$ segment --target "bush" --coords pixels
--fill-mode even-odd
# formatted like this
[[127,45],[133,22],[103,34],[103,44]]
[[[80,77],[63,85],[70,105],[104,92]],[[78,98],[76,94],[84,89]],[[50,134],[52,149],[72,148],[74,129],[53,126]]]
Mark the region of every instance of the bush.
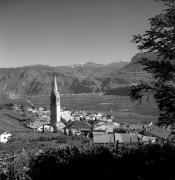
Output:
[[[48,179],[58,179],[61,177],[75,179],[94,178],[99,179],[103,178],[108,179],[112,179],[114,176],[117,179],[150,180],[154,179],[165,180],[171,180],[175,179],[175,175],[173,163],[175,162],[175,147],[169,145],[165,145],[162,147],[158,145],[152,145],[140,146],[132,148],[126,147],[124,146],[119,148],[115,145],[81,145],[77,146],[68,146],[60,148],[53,148],[42,150],[38,150],[34,152],[30,152],[29,155],[23,154],[13,162],[6,167],[2,167],[0,173],[0,178],[3,177],[3,179],[13,179],[13,170],[12,165],[15,161],[15,174],[29,180]],[[3,169],[7,169],[7,171],[3,171]]]
[[33,180],[38,179],[54,179],[54,177],[58,177],[82,179],[85,177],[88,178],[110,178],[115,177],[118,179],[135,179],[133,180],[142,179],[146,180],[149,179],[175,179],[175,175],[172,164],[175,160],[175,148],[167,145],[163,147],[156,145],[141,146],[134,149],[130,149],[125,147],[120,149],[114,145],[106,146],[96,146],[91,146],[68,147],[61,149],[51,150],[34,157],[30,160],[29,171],[29,175]]

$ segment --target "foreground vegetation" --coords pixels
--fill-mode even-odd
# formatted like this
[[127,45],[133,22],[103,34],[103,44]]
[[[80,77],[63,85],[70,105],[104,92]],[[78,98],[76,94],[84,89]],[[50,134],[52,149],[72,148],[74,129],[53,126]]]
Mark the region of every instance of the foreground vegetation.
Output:
[[7,154],[12,154],[12,150],[15,154],[21,153],[22,149],[25,149],[26,152],[29,152],[35,150],[52,148],[59,147],[63,145],[77,145],[83,143],[88,143],[89,141],[89,139],[85,137],[81,136],[75,136],[77,135],[72,136],[68,136],[61,133],[49,133],[31,132],[17,132],[12,136],[12,140],[11,138],[8,143],[4,144],[0,143],[0,158]]
[[149,179],[164,179],[168,180],[171,179],[175,179],[175,173],[172,165],[175,160],[175,147],[169,145],[165,145],[162,147],[158,145],[154,145],[140,146],[133,148],[124,147],[120,147],[120,148],[115,145],[92,145],[90,146],[81,145],[77,146],[68,146],[61,148],[51,148],[41,150],[37,152],[23,153],[17,158],[6,164],[6,171],[1,167],[0,179],[16,179],[20,177],[26,179],[30,180],[47,179],[58,179],[61,177],[74,179],[93,178],[110,178],[114,177],[117,179],[132,179],[137,180],[141,179],[145,180]]

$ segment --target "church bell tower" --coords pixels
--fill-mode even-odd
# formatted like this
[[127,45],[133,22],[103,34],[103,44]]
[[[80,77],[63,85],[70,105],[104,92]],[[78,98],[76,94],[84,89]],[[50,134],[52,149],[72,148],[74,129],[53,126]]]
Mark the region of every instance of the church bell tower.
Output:
[[52,87],[50,99],[50,123],[53,128],[55,128],[57,123],[60,122],[60,95],[58,91],[57,82],[56,78],[55,76],[52,84]]

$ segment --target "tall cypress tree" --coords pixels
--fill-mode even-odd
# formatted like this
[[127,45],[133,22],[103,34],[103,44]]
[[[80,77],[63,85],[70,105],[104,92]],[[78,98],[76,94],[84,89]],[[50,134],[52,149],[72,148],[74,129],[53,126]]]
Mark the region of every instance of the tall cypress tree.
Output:
[[156,53],[157,58],[153,60],[146,58],[141,59],[138,63],[143,64],[143,70],[147,71],[147,72],[152,74],[153,80],[150,82],[143,82],[137,85],[131,87],[130,97],[132,101],[141,100],[145,97],[152,95],[156,101],[160,112],[158,123],[160,125],[170,125],[174,126],[175,120],[175,0],[156,0],[163,2],[166,8],[162,13],[154,17],[149,19],[150,27],[151,28],[141,35],[139,34],[134,36],[133,40],[137,45],[137,46],[140,51]]

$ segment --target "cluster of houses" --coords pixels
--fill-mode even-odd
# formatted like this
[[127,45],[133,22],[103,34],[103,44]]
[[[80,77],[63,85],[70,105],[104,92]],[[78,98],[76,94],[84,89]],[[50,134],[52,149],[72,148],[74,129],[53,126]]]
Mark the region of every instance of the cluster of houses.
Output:
[[[67,110],[61,110],[61,122],[57,123],[57,127],[58,131],[70,136],[75,135],[79,136],[79,135],[88,137],[92,139],[94,143],[123,143],[127,144],[134,143],[163,143],[170,140],[172,141],[174,135],[172,130],[168,129],[164,129],[157,126],[152,123],[148,124],[121,124],[114,121],[112,116],[105,116],[101,113],[97,113],[93,112],[92,113],[84,111],[76,111],[72,112]],[[27,127],[31,128],[35,131],[44,132],[44,133],[49,132],[54,132],[54,128],[50,124],[50,110],[46,108],[41,107],[37,108],[30,108],[26,109],[28,113],[33,113],[37,116],[37,120],[33,121],[26,125]]]
[[[61,110],[60,105],[60,96],[58,91],[56,77],[53,83],[53,88],[51,92],[50,101],[50,109],[42,107],[37,107],[29,106],[24,109],[23,107],[19,107],[16,105],[13,106],[13,113],[8,111],[4,113],[17,119],[27,127],[39,132],[45,133],[60,132],[70,136],[75,135],[79,136],[79,135],[87,137],[94,143],[120,143],[124,144],[141,143],[163,143],[167,141],[174,142],[174,131],[170,129],[161,128],[157,126],[152,123],[148,124],[120,124],[115,121],[113,117],[109,115],[105,116],[101,113],[88,112],[82,111],[77,111]],[[11,134],[7,132],[0,132],[0,142],[6,143],[11,135]]]
[[93,112],[79,111],[74,111],[76,112],[72,112],[72,120],[83,120],[83,119],[88,121],[90,120],[94,121],[96,120],[105,121],[107,120],[105,116],[101,113]]

